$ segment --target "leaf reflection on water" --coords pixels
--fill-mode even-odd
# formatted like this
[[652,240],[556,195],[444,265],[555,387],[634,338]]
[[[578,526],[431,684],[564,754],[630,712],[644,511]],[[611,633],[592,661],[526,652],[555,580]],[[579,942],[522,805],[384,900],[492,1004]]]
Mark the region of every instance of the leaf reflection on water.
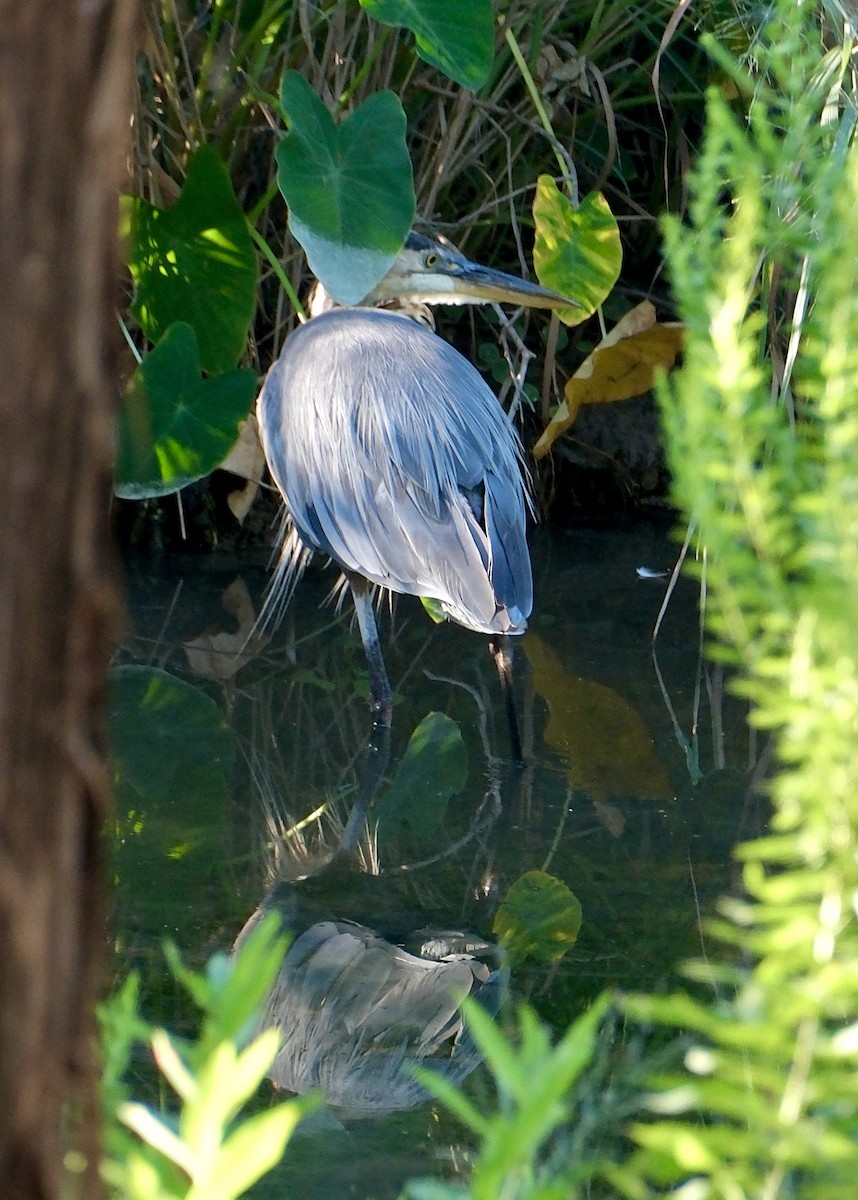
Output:
[[604,805],[611,798],[643,798],[665,802],[673,798],[673,790],[665,770],[657,756],[653,741],[639,713],[615,691],[599,683],[567,674],[550,647],[534,632],[524,638],[524,649],[532,670],[534,687],[549,706],[549,719],[543,734],[544,743],[563,757],[570,785],[589,794],[595,803]]

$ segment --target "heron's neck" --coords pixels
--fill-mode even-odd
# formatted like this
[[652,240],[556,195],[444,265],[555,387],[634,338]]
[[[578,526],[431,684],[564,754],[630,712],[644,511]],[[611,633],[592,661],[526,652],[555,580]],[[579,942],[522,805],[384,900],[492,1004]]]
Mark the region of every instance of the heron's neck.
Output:
[[[357,305],[357,307],[375,308],[398,313],[434,331],[435,327],[434,315],[429,305],[406,297],[398,297],[375,304]],[[316,282],[309,296],[307,307],[309,317],[312,318],[342,306],[337,303],[320,282]]]
[[321,283],[317,281],[312,288],[309,295],[307,303],[307,310],[309,318],[313,318],[331,310],[338,306],[335,300],[329,294]]

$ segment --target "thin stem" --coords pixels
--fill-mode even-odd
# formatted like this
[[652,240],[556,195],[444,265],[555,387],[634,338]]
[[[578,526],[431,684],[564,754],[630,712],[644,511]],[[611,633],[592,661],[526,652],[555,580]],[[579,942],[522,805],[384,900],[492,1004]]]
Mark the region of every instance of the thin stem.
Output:
[[305,310],[284,271],[281,264],[267,242],[254,226],[248,222],[248,226],[253,239],[272,268],[284,291],[287,295],[301,321],[305,322],[307,318]]
[[390,27],[381,27],[372,47],[349,85],[337,99],[337,110],[343,110],[361,85],[368,76],[386,43],[391,31]]
[[528,67],[511,27],[507,26],[505,30],[505,39],[531,98],[536,111],[550,141],[560,168],[561,173],[568,186],[573,203],[577,203],[578,188],[574,168],[562,149],[531,73]]
[[124,337],[138,365],[142,363],[142,356],[133,339],[124,319],[121,314],[117,314],[120,327]]
[[195,92],[196,102],[201,111],[207,93],[209,89],[209,77],[218,47],[220,31],[223,20],[222,4],[216,1],[211,7],[211,19],[200,64]]
[[247,214],[247,218],[252,227],[254,226],[259,217],[275,197],[280,189],[275,179],[260,199]]

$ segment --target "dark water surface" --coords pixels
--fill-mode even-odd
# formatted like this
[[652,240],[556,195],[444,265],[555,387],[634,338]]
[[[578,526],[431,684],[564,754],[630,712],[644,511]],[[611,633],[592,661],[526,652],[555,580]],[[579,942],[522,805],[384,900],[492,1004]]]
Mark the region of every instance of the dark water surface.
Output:
[[[137,791],[120,795],[116,865],[116,976],[141,969],[146,1016],[181,1030],[188,1008],[165,968],[160,942],[173,937],[193,966],[231,942],[275,882],[310,877],[295,886],[328,913],[386,931],[410,928],[463,929],[492,940],[495,914],[515,880],[535,869],[562,881],[580,901],[583,919],[577,940],[552,961],[529,958],[512,966],[510,990],[561,1031],[605,986],[649,990],[670,983],[676,963],[702,952],[701,920],[733,881],[732,846],[759,831],[760,814],[748,791],[761,757],[740,702],[728,694],[719,669],[701,661],[697,582],[680,579],[652,651],[651,634],[668,585],[666,578],[640,578],[638,568],[669,573],[680,550],[663,521],[610,529],[536,533],[533,542],[537,610],[515,660],[527,767],[512,768],[497,681],[484,638],[448,624],[434,627],[417,602],[401,598],[380,620],[389,673],[397,693],[389,774],[393,778],[415,728],[431,713],[443,713],[460,729],[436,766],[429,756],[399,790],[407,825],[387,806],[376,845],[363,845],[365,871],[315,873],[332,851],[361,777],[369,727],[366,670],[348,604],[341,615],[321,604],[335,577],[332,569],[307,575],[280,629],[238,657],[267,579],[264,566],[201,558],[127,564],[129,626],[119,662],[161,667],[213,700],[232,732],[215,731],[217,745],[232,744],[233,764],[208,747],[207,733],[177,704],[168,730],[151,733],[126,694],[122,743],[137,772]],[[265,1197],[389,1197],[409,1175],[456,1175],[471,1154],[458,1126],[437,1106],[426,1104],[410,1111],[354,1122],[336,1119],[294,1141],[285,1164],[253,1193]],[[190,745],[200,750],[187,765],[168,765]],[[478,1072],[467,1084],[475,1092],[488,1090]],[[294,828],[321,807],[324,815]]]

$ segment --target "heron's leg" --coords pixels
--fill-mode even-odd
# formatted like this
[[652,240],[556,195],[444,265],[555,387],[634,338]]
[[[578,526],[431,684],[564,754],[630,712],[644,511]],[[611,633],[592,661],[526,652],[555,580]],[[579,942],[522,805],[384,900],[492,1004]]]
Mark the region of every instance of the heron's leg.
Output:
[[377,719],[374,723],[368,747],[364,772],[359,782],[357,795],[334,858],[348,857],[354,853],[366,824],[372,802],[382,782],[389,762],[391,731],[390,723],[382,724]]
[[385,668],[373,609],[370,585],[361,575],[346,571],[346,575],[352,592],[360,632],[369,670],[371,696],[370,705],[375,725],[390,727],[392,716],[392,692]]
[[498,634],[489,641],[489,648],[498,671],[507,719],[510,739],[511,756],[516,766],[525,766],[525,761],[523,755],[519,731],[513,684],[512,669],[513,653],[509,637],[503,634]]

